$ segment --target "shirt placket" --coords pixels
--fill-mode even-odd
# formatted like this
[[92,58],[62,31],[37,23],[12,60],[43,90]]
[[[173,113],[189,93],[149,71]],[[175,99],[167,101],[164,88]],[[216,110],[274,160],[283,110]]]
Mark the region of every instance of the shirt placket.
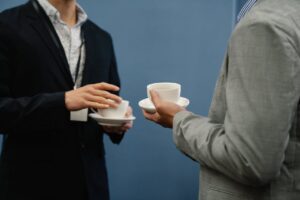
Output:
[[66,36],[63,38],[65,46],[64,48],[66,49],[67,59],[69,64],[70,70],[74,81],[74,73],[75,69],[74,68],[73,57],[76,57],[72,51],[73,47],[73,36],[72,38],[73,33],[72,29],[68,27],[66,26],[68,25],[62,25],[63,34],[62,35]]
[[[76,43],[76,39],[80,37],[76,35],[81,33],[76,32],[78,31],[78,24],[73,27],[69,27],[57,17],[55,21],[56,27],[59,31],[59,36],[65,51],[66,56],[67,60],[73,80],[74,82],[75,80],[75,76],[78,59],[79,55],[80,47],[81,39],[79,39],[80,41],[79,43]],[[79,71],[78,78],[80,80],[81,71]],[[81,60],[80,65],[81,67],[82,61],[82,60]]]

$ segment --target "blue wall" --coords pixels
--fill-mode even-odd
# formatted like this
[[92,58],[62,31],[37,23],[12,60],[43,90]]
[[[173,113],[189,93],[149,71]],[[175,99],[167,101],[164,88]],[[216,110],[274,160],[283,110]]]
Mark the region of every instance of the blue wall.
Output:
[[[153,82],[162,81],[174,81],[182,84],[183,95],[191,100],[190,110],[205,116],[208,111],[216,80],[233,23],[236,4],[236,1],[212,0],[208,1],[184,0],[92,0],[86,1],[80,0],[81,5],[85,8],[91,19],[112,34],[119,65],[119,70],[123,85],[122,96],[126,99],[130,100],[135,112],[136,117],[135,126],[128,134],[122,144],[118,146],[112,145],[106,138],[107,160],[110,182],[112,200],[183,200],[197,199],[199,166],[177,151],[172,141],[171,130],[165,129],[146,121],[143,117],[137,103],[146,96],[146,85]],[[19,0],[0,0],[0,10],[25,1]]]

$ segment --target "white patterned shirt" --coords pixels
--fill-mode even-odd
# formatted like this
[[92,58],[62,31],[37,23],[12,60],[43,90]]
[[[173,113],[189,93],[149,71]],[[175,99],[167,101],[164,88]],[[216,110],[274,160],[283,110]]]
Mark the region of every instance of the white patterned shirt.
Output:
[[[81,37],[81,28],[84,23],[88,19],[87,15],[78,3],[77,6],[77,22],[74,26],[70,28],[65,22],[61,20],[59,11],[47,0],[38,0],[39,3],[44,10],[47,15],[52,23],[58,35],[64,49],[65,53],[70,69],[71,74],[74,82],[75,81],[75,77],[77,64],[79,59],[80,51],[81,49],[81,53],[80,66],[78,76],[75,84],[78,88],[81,84],[82,80],[82,75],[84,67],[86,55],[85,54],[85,46],[83,42]],[[79,47],[83,43],[82,48]]]

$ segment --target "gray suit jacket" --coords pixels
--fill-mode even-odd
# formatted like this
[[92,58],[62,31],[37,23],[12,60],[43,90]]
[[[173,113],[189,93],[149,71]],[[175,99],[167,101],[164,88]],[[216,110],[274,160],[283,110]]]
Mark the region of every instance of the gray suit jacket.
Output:
[[[175,116],[173,132],[175,142],[178,148],[193,159],[199,162],[201,166],[200,181],[200,200],[300,200],[300,194],[300,73],[300,0],[259,0],[252,9],[236,27],[230,40],[227,53],[216,88],[208,118],[185,111],[179,113]],[[200,96],[202,91],[198,91]]]

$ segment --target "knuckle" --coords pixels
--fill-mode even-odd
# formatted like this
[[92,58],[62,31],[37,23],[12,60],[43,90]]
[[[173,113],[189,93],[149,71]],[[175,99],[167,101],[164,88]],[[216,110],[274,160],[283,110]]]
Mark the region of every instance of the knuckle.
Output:
[[160,104],[157,104],[156,107],[156,109],[158,112],[161,111],[162,108]]
[[86,99],[87,99],[87,95],[88,94],[84,93],[80,96],[83,98],[83,102],[85,98]]
[[109,93],[106,91],[101,91],[101,93],[102,97],[106,97],[105,98],[109,97]]
[[84,87],[87,89],[92,88],[94,86],[90,84],[89,84]]
[[151,117],[147,115],[144,117],[149,120],[151,120]]
[[94,91],[94,87],[88,87],[87,90],[88,93],[92,93]]
[[102,96],[106,98],[110,98],[111,97],[110,93],[104,90],[102,90]]
[[104,98],[100,96],[98,99],[99,102],[105,102],[105,98]]
[[93,101],[94,97],[93,99],[93,95],[87,94],[83,94],[83,97],[85,101]]
[[90,106],[90,103],[87,101],[83,101],[83,106],[86,107]]
[[79,107],[84,107],[88,106],[87,103],[88,102],[82,101],[81,101],[79,105],[81,106]]
[[83,91],[84,92],[86,93],[89,92],[91,87],[85,87]]

